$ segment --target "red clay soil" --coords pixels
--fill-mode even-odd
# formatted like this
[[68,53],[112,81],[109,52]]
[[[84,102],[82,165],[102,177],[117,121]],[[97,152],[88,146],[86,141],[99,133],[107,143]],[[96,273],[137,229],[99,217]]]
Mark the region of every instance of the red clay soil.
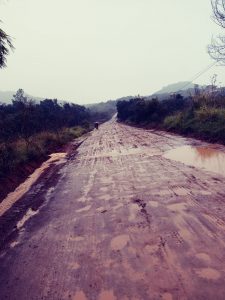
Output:
[[[79,148],[66,158],[65,163],[52,165],[49,170],[30,190],[24,197],[0,217],[0,233],[4,232],[6,238],[0,241],[4,246],[0,252],[0,299],[21,300],[189,300],[224,300],[225,286],[225,177],[221,175],[165,158],[165,151],[182,146],[201,142],[165,133],[139,129],[117,123],[113,120],[102,125],[89,136]],[[7,241],[7,227],[18,229],[14,237]]]
[[35,169],[39,167],[43,161],[47,159],[47,157],[42,157],[37,160],[18,166],[14,172],[7,176],[3,178],[0,178],[0,203],[7,195],[9,193],[16,189],[27,177],[33,173]]

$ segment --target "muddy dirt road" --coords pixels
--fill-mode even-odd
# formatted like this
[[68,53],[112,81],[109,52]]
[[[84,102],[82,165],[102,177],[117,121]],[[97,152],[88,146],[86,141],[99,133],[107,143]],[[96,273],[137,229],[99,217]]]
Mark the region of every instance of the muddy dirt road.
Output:
[[[78,149],[65,160],[54,165],[50,169],[29,191],[24,197],[5,212],[0,218],[0,227],[5,236],[1,239],[0,266],[0,299],[21,300],[36,300],[40,299],[53,300],[97,300],[160,299],[164,300],[181,299],[225,299],[225,176],[190,166],[164,157],[164,153],[170,149],[195,143],[202,147],[203,143],[167,134],[128,127],[112,120],[93,132]],[[19,212],[26,211],[25,216]]]

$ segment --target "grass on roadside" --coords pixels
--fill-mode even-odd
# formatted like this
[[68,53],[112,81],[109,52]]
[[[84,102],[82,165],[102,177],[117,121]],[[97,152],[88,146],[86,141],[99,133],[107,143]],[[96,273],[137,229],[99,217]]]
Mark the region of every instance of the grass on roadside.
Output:
[[79,137],[88,132],[88,129],[81,127],[77,126],[77,127],[68,128],[64,128],[57,133],[53,132],[42,132],[38,134],[31,137],[29,141],[29,144],[22,139],[9,143],[0,145],[0,178],[3,178],[15,171],[17,167],[36,160],[42,159],[46,157],[51,153],[55,151],[59,151],[60,147],[61,147],[74,139]]
[[191,110],[187,111],[179,112],[174,115],[169,115],[171,116],[166,117],[163,123],[163,128],[167,130],[187,135],[193,135],[200,138],[213,142],[219,142],[225,144],[225,109],[204,106],[196,110]]

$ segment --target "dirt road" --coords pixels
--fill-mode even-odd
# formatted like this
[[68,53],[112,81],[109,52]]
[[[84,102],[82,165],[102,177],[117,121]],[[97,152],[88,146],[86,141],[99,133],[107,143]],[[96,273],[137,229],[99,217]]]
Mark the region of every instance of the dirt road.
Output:
[[[164,300],[181,299],[225,299],[225,177],[167,159],[163,155],[167,150],[195,142],[191,140],[162,133],[138,129],[119,124],[112,120],[93,132],[76,151],[65,161],[52,167],[30,190],[21,200],[0,217],[0,227],[4,233],[0,261],[0,299],[21,300],[45,299],[50,300],[113,300],[160,299]],[[25,217],[19,213],[26,207]],[[10,223],[12,215],[17,224]],[[11,232],[6,233],[10,224]]]

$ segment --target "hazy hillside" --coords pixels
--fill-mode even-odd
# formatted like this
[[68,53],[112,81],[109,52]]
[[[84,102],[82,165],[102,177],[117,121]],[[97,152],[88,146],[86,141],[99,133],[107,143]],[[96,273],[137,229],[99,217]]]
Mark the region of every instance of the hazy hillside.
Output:
[[10,91],[0,91],[0,103],[7,103],[7,104],[11,103],[11,100],[13,96],[15,93],[16,92]]
[[116,101],[112,100],[108,100],[110,101],[98,103],[86,105],[86,106],[89,110],[92,117],[93,116],[95,120],[99,120],[97,121],[102,122],[109,120],[116,112]]
[[[198,93],[196,93],[195,88],[174,92],[176,91],[171,86],[160,91],[170,91],[170,93],[159,94],[149,97],[138,97],[129,101],[120,101],[117,103],[118,119],[123,122],[130,124],[145,126],[149,128],[158,128],[183,134],[194,136],[198,138],[207,140],[211,142],[217,142],[225,144],[225,95],[224,88],[216,88],[210,85],[205,87],[199,87]],[[171,97],[171,93],[175,93],[173,97]],[[179,85],[174,85],[173,87],[179,87]],[[181,93],[183,97],[179,97]],[[188,94],[185,97],[184,93]]]
[[168,85],[164,87],[160,90],[153,94],[160,94],[173,93],[178,92],[183,90],[192,89],[194,88],[195,84],[192,83],[187,81],[183,81],[185,82],[180,82]]
[[[196,84],[187,81],[183,81],[183,82],[174,83],[164,87],[163,88],[147,98],[151,99],[152,97],[156,97],[160,100],[168,99],[172,93],[178,93],[180,94],[184,97],[189,97],[190,95],[194,95],[195,91],[195,88]],[[199,86],[199,89],[204,89],[206,86],[197,85]]]
[[[16,94],[16,92],[14,91],[0,91],[0,103],[2,103],[11,104],[11,100],[12,100],[14,94]],[[26,95],[27,97],[37,101],[40,102],[38,101],[44,100],[44,98],[36,97],[29,95],[25,93],[25,97]]]

